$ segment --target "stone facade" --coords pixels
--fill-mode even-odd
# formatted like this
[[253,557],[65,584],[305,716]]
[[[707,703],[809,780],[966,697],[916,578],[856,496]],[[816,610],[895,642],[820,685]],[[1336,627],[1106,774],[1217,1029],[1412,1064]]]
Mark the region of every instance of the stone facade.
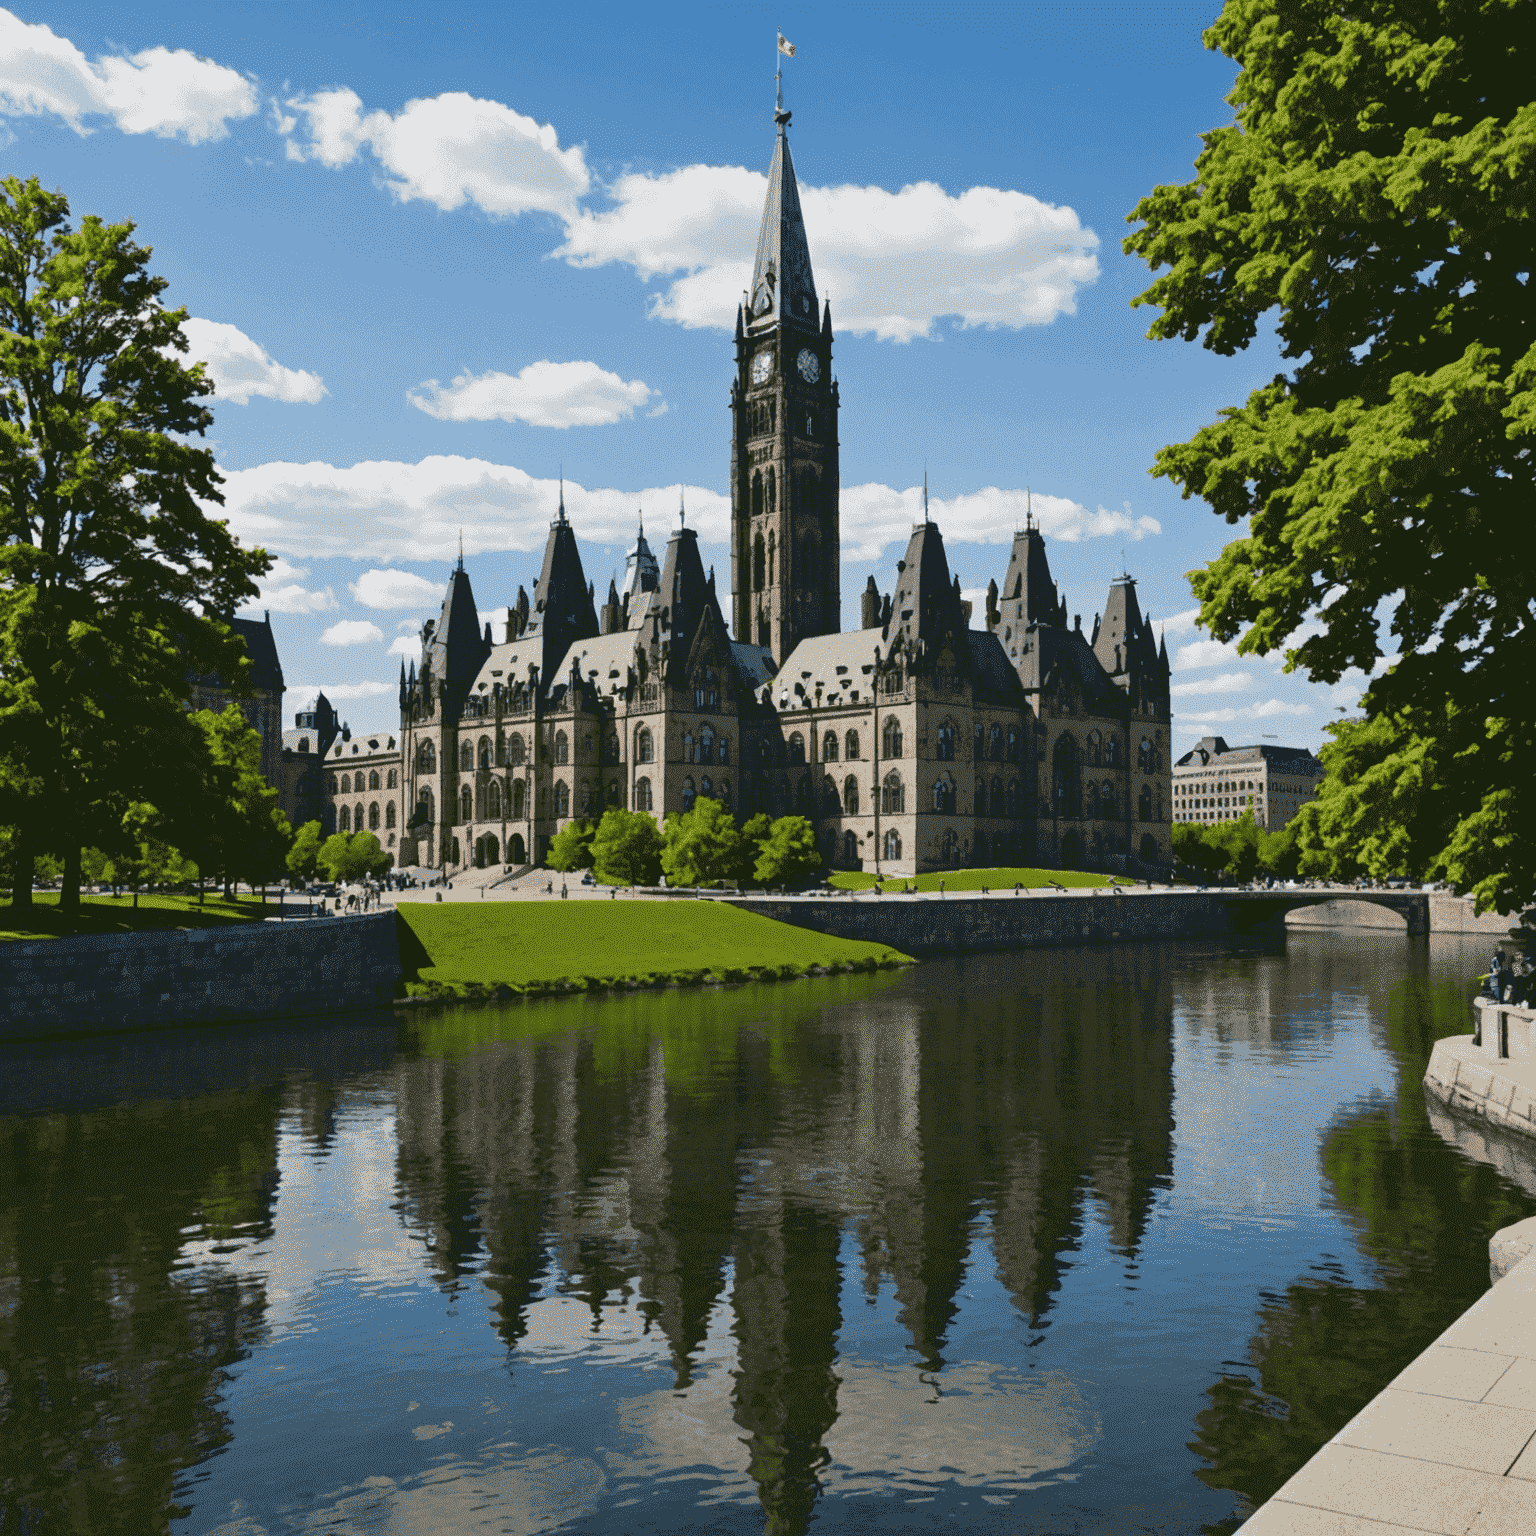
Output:
[[788,114],[780,114],[752,286],[736,319],[731,462],[734,637],[684,514],[658,565],[642,532],[599,611],[561,497],[531,601],[521,588],[501,637],[482,627],[463,558],[450,576],[440,617],[423,628],[421,665],[400,673],[401,865],[447,866],[539,863],[560,826],[618,805],[662,818],[710,795],[744,819],[757,811],[808,816],[829,865],[900,876],[942,867],[1011,864],[1131,869],[1171,864],[1168,661],[1137,606],[1134,580],[1117,578],[1091,638],[1067,624],[1037,528],[1018,532],[1002,588],[991,583],[985,628],[974,628],[927,507],[898,566],[895,595],[865,587],[859,629],[840,634],[838,411],[830,306],[817,298],[787,138]]

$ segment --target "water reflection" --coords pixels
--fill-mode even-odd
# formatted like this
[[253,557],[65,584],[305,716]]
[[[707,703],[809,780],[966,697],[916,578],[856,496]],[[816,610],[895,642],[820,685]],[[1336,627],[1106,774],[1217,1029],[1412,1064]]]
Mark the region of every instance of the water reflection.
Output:
[[340,1028],[192,1033],[0,1051],[0,1461],[0,1532],[453,1529],[806,1529],[811,1520],[957,1527],[1231,1529],[1482,1290],[1488,1233],[1536,1204],[1433,1134],[1418,1085],[1434,1037],[1463,1029],[1473,958],[1394,937],[1342,943],[1317,933],[1240,951],[1154,946],[956,959],[903,974],[362,1020]]

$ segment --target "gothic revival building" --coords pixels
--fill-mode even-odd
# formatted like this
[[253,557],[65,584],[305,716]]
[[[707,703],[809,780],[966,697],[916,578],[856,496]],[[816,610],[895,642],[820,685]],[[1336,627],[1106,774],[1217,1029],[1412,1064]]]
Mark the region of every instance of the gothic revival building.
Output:
[[1042,535],[1031,524],[1017,535],[1002,586],[989,586],[985,628],[973,628],[936,524],[915,524],[891,596],[866,583],[858,630],[840,633],[838,410],[830,306],[817,295],[787,134],[789,114],[781,111],[751,286],[737,314],[731,393],[731,627],[682,514],[658,565],[642,532],[599,612],[561,496],[531,603],[521,588],[500,638],[483,628],[462,556],[451,576],[439,619],[424,626],[421,665],[400,673],[403,828],[398,863],[438,867],[536,863],[565,822],[617,805],[663,817],[709,795],[738,814],[799,812],[812,820],[828,864],[900,876],[935,868],[1019,863],[1125,869],[1171,864],[1168,660],[1138,608],[1133,579],[1117,577],[1090,639],[1068,615],[1050,574]]

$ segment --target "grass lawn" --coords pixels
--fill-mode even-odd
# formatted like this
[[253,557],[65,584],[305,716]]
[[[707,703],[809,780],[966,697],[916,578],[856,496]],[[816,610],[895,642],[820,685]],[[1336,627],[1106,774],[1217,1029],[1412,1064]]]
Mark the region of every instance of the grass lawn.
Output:
[[402,962],[416,966],[420,982],[541,989],[553,981],[658,981],[711,974],[720,979],[740,980],[757,973],[801,974],[813,966],[847,968],[903,963],[909,958],[884,945],[829,937],[710,901],[631,902],[399,904]]
[[[1104,887],[1114,882],[1133,884],[1127,877],[1117,877],[1102,873],[1028,868],[980,868],[953,870],[921,874],[914,879],[918,891],[937,891],[942,880],[947,891],[979,890],[984,886],[994,890],[1011,889],[1016,883],[1028,888],[1046,888],[1053,882],[1070,887]],[[835,887],[853,890],[873,889],[877,878],[869,872],[841,872],[832,874],[829,883]],[[914,883],[913,879],[887,876],[881,882],[886,890],[899,890]]]
[[276,904],[264,906],[258,897],[245,896],[229,902],[210,892],[201,907],[196,896],[148,894],[141,892],[136,909],[131,895],[115,897],[82,894],[78,917],[66,918],[59,910],[59,892],[34,892],[31,914],[14,912],[7,901],[0,908],[0,940],[38,939],[77,935],[210,927],[276,915]]

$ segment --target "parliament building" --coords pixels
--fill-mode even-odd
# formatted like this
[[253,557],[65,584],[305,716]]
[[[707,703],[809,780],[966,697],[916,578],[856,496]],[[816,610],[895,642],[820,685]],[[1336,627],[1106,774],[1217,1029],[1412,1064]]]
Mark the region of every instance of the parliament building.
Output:
[[482,626],[462,556],[450,576],[440,616],[423,627],[421,664],[400,675],[400,865],[442,869],[538,863],[563,824],[619,805],[663,819],[708,795],[745,818],[796,812],[812,821],[828,866],[900,876],[949,867],[1020,864],[1146,872],[1172,865],[1169,664],[1125,574],[1112,581],[1104,611],[1086,634],[1052,581],[1043,536],[1031,523],[1016,533],[1003,582],[991,582],[980,628],[949,569],[940,528],[926,517],[914,526],[891,593],[880,594],[871,575],[860,598],[860,628],[841,633],[838,413],[830,306],[817,295],[787,135],[789,113],[780,112],[752,284],[738,312],[734,343],[730,621],[684,516],[656,559],[642,529],[600,608],[560,498],[531,600],[521,588],[501,636]]

